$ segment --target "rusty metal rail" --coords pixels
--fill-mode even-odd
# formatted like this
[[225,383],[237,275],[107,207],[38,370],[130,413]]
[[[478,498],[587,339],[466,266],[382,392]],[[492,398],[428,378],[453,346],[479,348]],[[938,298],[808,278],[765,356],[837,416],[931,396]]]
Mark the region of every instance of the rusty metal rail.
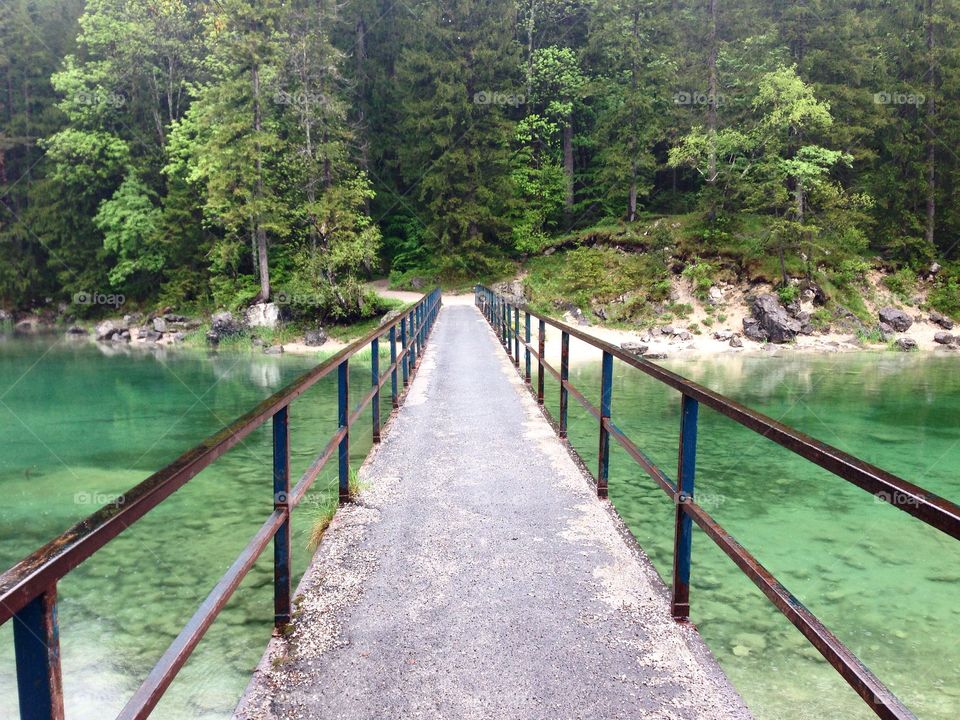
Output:
[[[597,471],[597,493],[602,497],[608,496],[609,452],[611,437],[637,463],[674,502],[676,510],[671,612],[678,621],[688,621],[690,609],[689,590],[693,526],[694,522],[776,606],[839,673],[880,718],[895,720],[915,719],[914,714],[808,609],[695,501],[696,450],[699,406],[703,405],[745,427],[950,536],[960,540],[960,507],[907,481],[752,410],[668,370],[570,326],[513,303],[483,286],[475,287],[476,302],[527,383],[532,384],[532,359],[538,362],[538,382],[534,393],[545,413],[544,373],[552,375],[560,384],[559,418],[555,419],[558,435],[567,437],[569,396],[575,398],[599,423],[599,461]],[[681,398],[677,482],[673,481],[612,421],[613,358],[680,392]],[[571,336],[602,351],[601,400],[599,409],[569,382],[569,345]],[[545,361],[546,325],[561,331],[561,366],[558,371]],[[532,319],[538,319],[538,338],[535,346],[531,334]]]
[[[20,720],[61,720],[64,716],[56,594],[58,581],[258,428],[272,418],[273,443],[273,511],[214,588],[117,717],[129,720],[147,718],[205,633],[272,539],[274,546],[274,624],[281,629],[291,618],[291,581],[290,515],[335,453],[339,461],[339,501],[350,500],[349,432],[365,408],[372,405],[374,443],[381,440],[380,392],[389,381],[392,405],[397,409],[414,374],[441,305],[440,290],[435,290],[397,317],[354,342],[126,493],[122,500],[103,507],[0,575],[0,625],[13,618]],[[338,377],[338,430],[291,490],[290,483],[288,420],[291,402],[336,370]],[[368,347],[371,352],[371,388],[353,412],[350,408],[349,359]],[[390,349],[390,366],[380,374],[380,341],[386,338]]]

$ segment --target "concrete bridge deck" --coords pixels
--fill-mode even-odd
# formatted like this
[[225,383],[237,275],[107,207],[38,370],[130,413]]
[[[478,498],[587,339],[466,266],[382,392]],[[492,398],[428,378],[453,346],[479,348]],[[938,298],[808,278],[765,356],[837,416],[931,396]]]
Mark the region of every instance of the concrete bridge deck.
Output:
[[244,720],[275,718],[642,718],[702,720],[751,717],[693,628],[671,620],[667,592],[647,559],[626,536],[618,517],[596,495],[525,389],[480,313],[470,305],[444,307],[408,397],[390,431],[359,475],[368,486],[358,502],[339,511],[297,593],[295,619],[287,637],[272,642],[235,717]]

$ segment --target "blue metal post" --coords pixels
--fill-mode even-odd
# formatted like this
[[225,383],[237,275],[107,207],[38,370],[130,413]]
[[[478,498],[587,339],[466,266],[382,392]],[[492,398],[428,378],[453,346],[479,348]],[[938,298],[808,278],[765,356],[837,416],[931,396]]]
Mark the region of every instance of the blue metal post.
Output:
[[61,671],[56,586],[52,586],[21,609],[13,618],[13,628],[20,714],[21,720],[63,720],[64,712]]
[[519,368],[520,360],[520,329],[519,308],[514,306],[514,334],[514,364]]
[[389,331],[390,353],[390,360],[392,369],[391,376],[391,392],[392,408],[396,410],[399,406],[397,357],[396,336],[396,326],[392,326]]
[[275,627],[282,627],[289,623],[291,616],[290,596],[291,592],[291,539],[289,495],[290,489],[289,417],[288,408],[284,407],[273,416],[273,477],[274,509],[284,511],[286,516],[274,537],[274,584],[275,606]]
[[372,440],[375,445],[381,441],[380,388],[380,345],[379,338],[374,338],[371,343],[371,376],[372,384],[375,389],[371,404],[372,412]]
[[402,356],[402,378],[404,389],[409,385],[409,360],[410,356],[407,338],[407,321],[404,317],[400,323],[400,340]]
[[567,332],[562,332],[561,347],[560,416],[560,421],[559,434],[561,438],[566,438],[568,434],[568,391],[566,386],[569,376],[569,343],[570,337]]
[[417,310],[414,308],[409,317],[410,329],[410,369],[412,374],[416,367],[418,353],[417,348],[417,344],[416,323],[415,319]]
[[673,617],[678,620],[688,620],[690,610],[689,593],[692,541],[692,520],[684,511],[683,505],[694,498],[696,452],[699,402],[685,395],[682,399],[678,470],[678,492],[676,498],[675,541],[673,581],[671,609]]
[[600,412],[601,416],[599,440],[599,461],[597,485],[598,496],[605,499],[608,495],[609,463],[610,440],[609,435],[605,422],[610,420],[612,407],[613,373],[613,356],[608,352],[604,351],[602,361],[601,402]]
[[540,320],[538,328],[538,385],[537,396],[539,405],[543,405],[545,401],[545,386],[544,363],[546,336],[546,324],[544,320]]
[[339,471],[339,498],[341,503],[349,502],[350,496],[349,477],[350,473],[349,450],[349,360],[343,360],[338,367],[338,417],[340,430],[344,430],[344,435],[340,442],[338,451]]
[[531,341],[531,316],[529,312],[525,312],[525,340],[526,344],[525,349],[525,381],[527,385],[531,384],[532,379],[531,353],[529,348]]

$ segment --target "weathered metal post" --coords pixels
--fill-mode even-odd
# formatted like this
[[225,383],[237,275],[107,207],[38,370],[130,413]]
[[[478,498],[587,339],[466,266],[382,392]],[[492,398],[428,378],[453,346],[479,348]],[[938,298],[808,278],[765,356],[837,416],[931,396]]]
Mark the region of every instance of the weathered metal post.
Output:
[[531,341],[531,317],[530,313],[525,311],[525,382],[529,385],[532,381],[532,374],[530,345]]
[[560,419],[559,434],[562,439],[568,437],[568,394],[567,383],[569,376],[569,344],[570,336],[566,331],[562,332],[561,345],[560,400]]
[[520,316],[519,307],[514,306],[514,362],[515,366],[519,368],[520,362]]
[[63,720],[64,713],[60,653],[56,586],[52,585],[49,589],[32,600],[13,616],[13,628],[20,714],[21,720]]
[[539,405],[543,405],[545,400],[545,388],[544,363],[546,336],[546,324],[544,320],[539,320],[538,333],[538,385],[537,396]]
[[416,313],[416,309],[414,309],[409,316],[410,330],[410,372],[413,373],[416,368],[417,358],[417,341],[415,317]]
[[371,404],[372,412],[372,442],[377,445],[381,440],[380,375],[380,345],[379,338],[374,338],[371,342],[371,379],[374,390]]
[[338,448],[339,482],[339,499],[342,504],[350,501],[350,489],[349,436],[350,432],[349,421],[349,360],[343,360],[338,367],[338,413],[339,427],[344,433]]
[[685,395],[682,399],[678,468],[678,490],[675,501],[676,505],[674,564],[671,610],[674,619],[684,621],[688,619],[690,610],[689,594],[692,542],[692,520],[684,510],[684,504],[694,499],[696,455],[699,402]]
[[407,339],[407,321],[404,317],[400,323],[400,339],[402,358],[402,376],[403,386],[406,390],[409,384],[409,357],[410,357]]
[[396,342],[396,324],[390,328],[389,334],[391,373],[391,403],[393,410],[399,407],[398,382],[397,353]]
[[289,407],[284,407],[273,416],[273,475],[274,509],[284,511],[285,518],[274,536],[274,571],[275,627],[281,628],[289,623],[291,616],[290,596],[291,592],[291,526],[289,497],[290,487],[289,411]]
[[598,496],[605,499],[608,495],[610,441],[609,432],[605,423],[610,420],[612,408],[613,373],[613,356],[608,352],[604,351],[602,361],[601,400],[600,409],[599,460],[597,487]]

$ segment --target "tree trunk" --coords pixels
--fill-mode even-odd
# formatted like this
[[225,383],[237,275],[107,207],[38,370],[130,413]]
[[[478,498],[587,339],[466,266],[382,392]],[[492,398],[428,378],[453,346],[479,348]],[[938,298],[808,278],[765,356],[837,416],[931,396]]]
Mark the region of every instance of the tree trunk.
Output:
[[631,164],[631,181],[629,197],[629,206],[628,208],[629,222],[635,222],[637,215],[638,192],[637,165],[635,161]]
[[718,101],[718,80],[717,71],[718,49],[718,0],[709,0],[710,25],[708,41],[708,87],[707,110],[707,124],[709,140],[709,148],[707,182],[711,185],[715,185],[717,178],[717,148],[716,139],[718,127],[717,107]]
[[572,211],[575,202],[574,187],[574,166],[573,133],[572,120],[568,119],[563,128],[563,138],[564,170],[566,181],[566,199],[565,203],[568,214]]
[[936,228],[936,138],[935,126],[937,113],[936,99],[938,68],[935,53],[936,49],[934,29],[934,0],[926,0],[926,39],[928,54],[929,76],[929,96],[927,100],[927,119],[926,178],[927,182],[926,203],[926,217],[925,240],[931,245],[935,244]]
[[259,140],[259,135],[262,130],[262,116],[259,66],[255,63],[251,70],[253,98],[254,131],[258,138],[255,144],[256,159],[255,164],[256,173],[255,178],[253,199],[257,208],[254,213],[253,222],[254,223],[260,284],[260,290],[259,299],[265,302],[270,299],[270,279],[266,232],[260,214],[260,208],[264,195],[262,152]]
[[528,54],[527,59],[527,98],[532,97],[532,82],[534,63],[534,44],[535,22],[535,14],[536,0],[530,0],[529,15],[527,25],[527,50]]

